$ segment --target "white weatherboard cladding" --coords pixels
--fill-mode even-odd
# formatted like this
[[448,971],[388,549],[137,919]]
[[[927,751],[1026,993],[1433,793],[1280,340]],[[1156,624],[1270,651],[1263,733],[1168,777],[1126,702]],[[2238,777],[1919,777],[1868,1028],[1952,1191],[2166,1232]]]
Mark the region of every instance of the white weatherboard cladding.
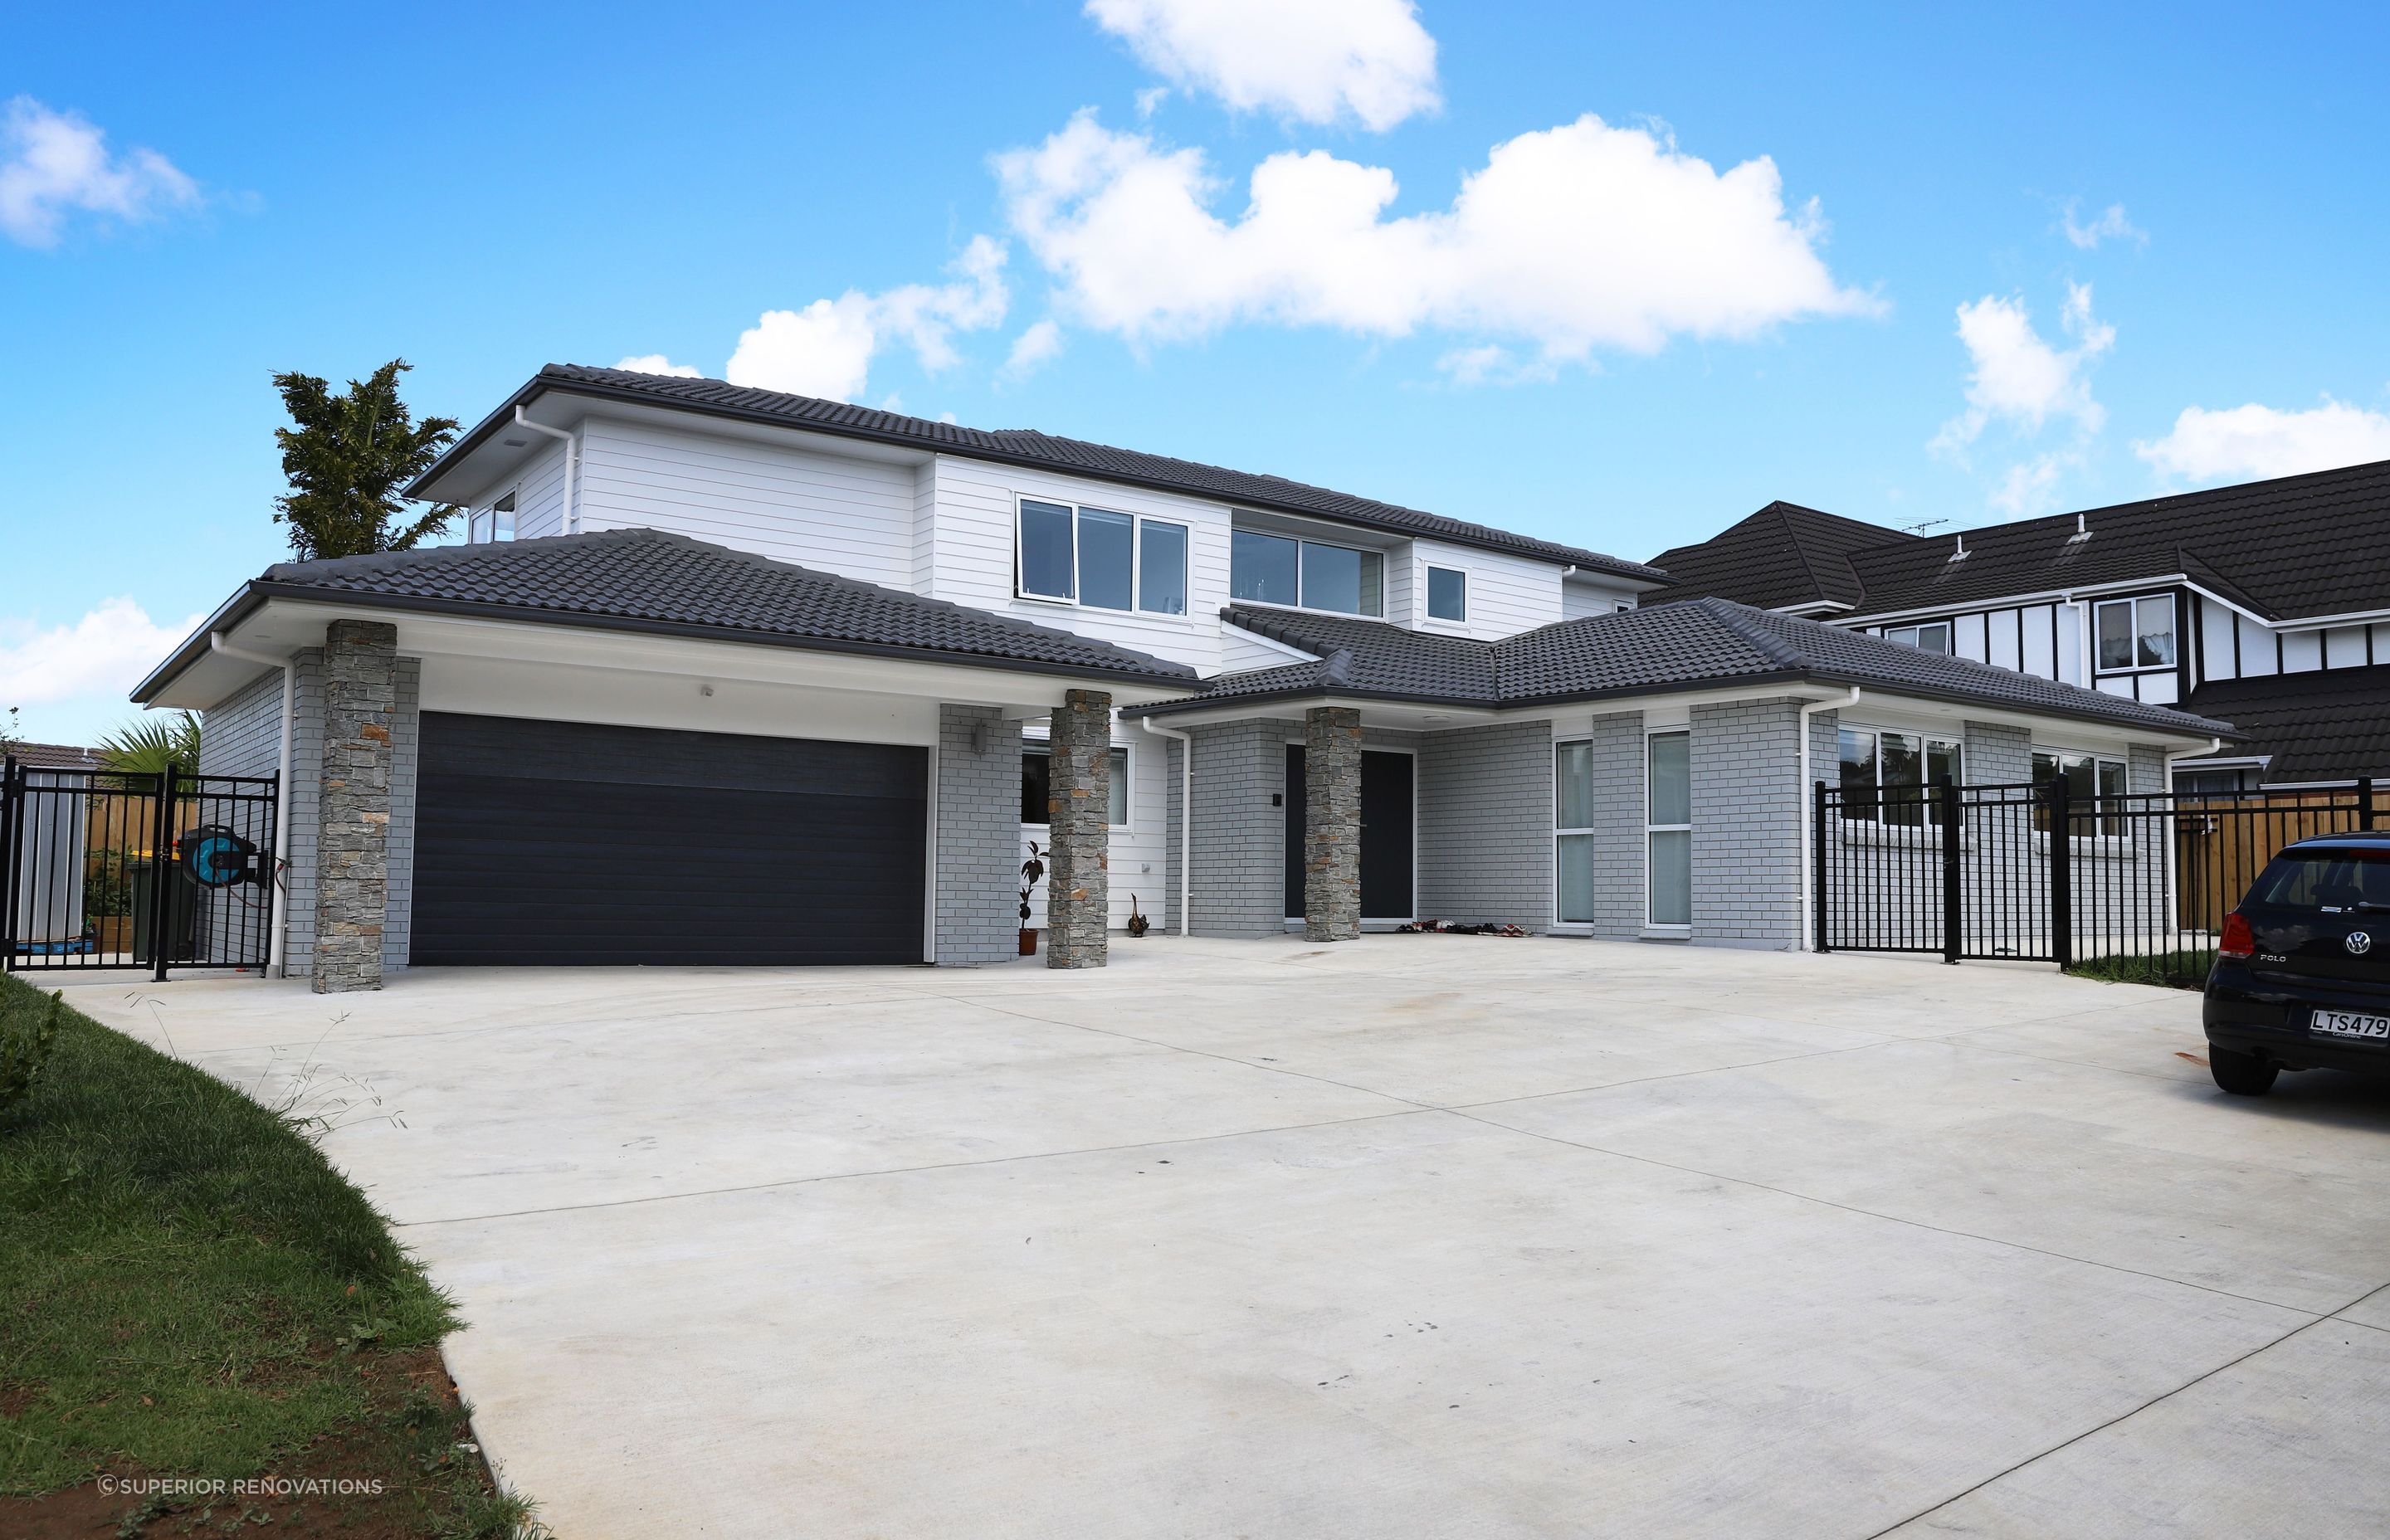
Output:
[[1613,613],[1622,607],[1633,608],[1637,603],[1637,592],[1622,584],[1613,585],[1590,581],[1581,572],[1563,581],[1561,586],[1561,620],[1574,620]]
[[915,583],[916,468],[745,438],[687,431],[649,423],[594,417],[584,420],[579,495],[584,531],[635,527],[655,528],[893,588],[910,589]]
[[[561,533],[566,443],[542,435],[526,435],[535,437],[540,444],[513,474],[485,489],[469,507],[474,511],[489,508],[498,498],[512,491],[516,496],[516,538],[551,536]],[[452,528],[453,536],[462,538],[467,531],[462,518]]]
[[[1551,562],[1421,539],[1410,543],[1407,559],[1400,550],[1389,555],[1409,568],[1408,585],[1416,606],[1415,629],[1493,641],[1562,620],[1561,566]],[[1467,572],[1466,622],[1460,624],[1429,620],[1425,614],[1426,568],[1431,565]]]
[[[1230,514],[1227,506],[1036,470],[942,456],[935,462],[935,518],[928,565],[928,596],[1098,638],[1193,666],[1207,677],[1221,669],[1221,630],[1217,612],[1227,603]],[[1114,610],[1020,598],[1015,593],[1016,507],[1021,497],[1090,507],[1169,520],[1189,527],[1189,610],[1184,617]]]
[[1313,658],[1313,654],[1276,643],[1236,626],[1223,626],[1221,639],[1221,666],[1225,673],[1240,673],[1262,669],[1280,667]]
[[[1175,911],[1175,853],[1169,844],[1171,788],[1164,749],[1169,740],[1116,724],[1111,739],[1114,748],[1127,748],[1129,763],[1129,827],[1111,829],[1108,865],[1111,887],[1108,925],[1114,930],[1125,929],[1133,899],[1160,933],[1164,915]],[[1045,748],[1048,724],[1041,719],[1023,723],[1023,752],[1039,752]],[[1041,879],[1032,892],[1030,928],[1045,929],[1046,882]],[[1021,825],[1022,856],[1025,859],[1027,841],[1047,845],[1047,829],[1042,825]]]

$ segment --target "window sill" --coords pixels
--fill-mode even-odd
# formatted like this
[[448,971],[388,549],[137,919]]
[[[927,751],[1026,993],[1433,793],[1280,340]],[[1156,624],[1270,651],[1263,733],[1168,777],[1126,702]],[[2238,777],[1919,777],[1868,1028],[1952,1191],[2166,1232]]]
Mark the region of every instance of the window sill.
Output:
[[1131,609],[1125,610],[1084,604],[1077,601],[1016,593],[1012,597],[1017,602],[1046,611],[1067,611],[1093,616],[1121,618],[1193,628],[1198,617],[1186,613]]
[[1659,926],[1646,925],[1638,931],[1638,940],[1658,942],[1689,943],[1691,936],[1691,926]]
[[1258,599],[1238,598],[1232,595],[1228,602],[1233,605],[1247,605],[1284,610],[1291,612],[1341,618],[1384,622],[1383,613],[1317,609],[1304,606]]

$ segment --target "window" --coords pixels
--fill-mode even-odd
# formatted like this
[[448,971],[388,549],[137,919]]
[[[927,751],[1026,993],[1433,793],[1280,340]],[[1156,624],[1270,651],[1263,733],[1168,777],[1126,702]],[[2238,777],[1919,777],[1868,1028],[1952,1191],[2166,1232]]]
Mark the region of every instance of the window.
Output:
[[2095,608],[2098,672],[2108,673],[2174,667],[2177,658],[2174,597],[2169,594],[2100,602]]
[[[1046,828],[1049,817],[1049,746],[1046,741],[1024,739],[1022,754],[1022,824]],[[1117,745],[1111,750],[1111,803],[1109,822],[1113,828],[1125,828],[1129,822],[1129,750]]]
[[1947,776],[1955,784],[1964,784],[1962,748],[1959,740],[1862,726],[1845,726],[1838,734],[1843,816],[1846,820],[1921,826],[1927,821],[1927,800],[1920,789]]
[[[2065,782],[2070,802],[2088,815],[2073,820],[2072,835],[2077,839],[2094,834],[2122,834],[2125,820],[2112,812],[2095,821],[2088,815],[2096,806],[2095,799],[2123,797],[2128,789],[2127,766],[2122,759],[2036,747],[2031,757],[2033,785],[2038,789],[2062,777]],[[2037,809],[2037,828],[2048,829],[2046,814]]]
[[1106,509],[1056,504],[1023,498],[1019,504],[1018,592],[1025,597],[1123,611],[1185,614],[1188,601],[1187,527]]
[[1588,741],[1559,742],[1555,747],[1555,824],[1558,918],[1562,924],[1592,923],[1596,918],[1595,817],[1593,746]]
[[1247,531],[1234,531],[1231,539],[1231,594],[1234,598],[1375,617],[1382,613],[1382,554]]
[[1671,731],[1647,735],[1646,795],[1647,823],[1647,921],[1653,928],[1690,928],[1690,732]]
[[496,499],[491,507],[472,514],[469,520],[468,543],[489,543],[495,541],[510,541],[516,538],[516,494],[511,491]]
[[1918,648],[1925,651],[1945,654],[1951,652],[1951,629],[1949,622],[1933,622],[1906,626],[1886,628],[1882,634],[1885,639]]
[[1430,566],[1427,570],[1427,612],[1430,619],[1458,622],[1466,622],[1466,573],[1459,571]]

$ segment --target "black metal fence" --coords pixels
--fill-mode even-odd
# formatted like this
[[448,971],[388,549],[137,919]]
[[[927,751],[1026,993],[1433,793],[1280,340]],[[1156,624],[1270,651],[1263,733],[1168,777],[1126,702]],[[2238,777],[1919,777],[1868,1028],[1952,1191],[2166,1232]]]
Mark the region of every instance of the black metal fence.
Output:
[[1818,950],[1900,951],[1939,955],[1947,961],[1990,958],[2047,961],[2111,977],[2190,986],[2204,980],[2222,922],[2276,852],[2299,838],[2374,827],[2376,797],[2371,781],[2292,792],[2078,794],[2062,779],[2040,785],[1954,786],[1947,779],[1926,786],[1856,789],[1818,783],[1813,805],[1814,943]]
[[163,981],[171,965],[263,969],[272,956],[276,879],[276,778],[60,769],[27,765],[11,758],[0,766],[0,963],[14,971],[142,968]]

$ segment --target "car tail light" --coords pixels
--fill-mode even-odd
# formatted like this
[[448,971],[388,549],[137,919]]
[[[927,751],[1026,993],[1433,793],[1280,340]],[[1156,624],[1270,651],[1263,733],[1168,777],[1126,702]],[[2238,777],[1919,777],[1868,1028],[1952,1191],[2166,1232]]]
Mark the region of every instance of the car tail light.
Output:
[[2226,917],[2218,943],[2218,956],[2229,958],[2245,959],[2253,956],[2255,950],[2254,933],[2246,919],[2236,911]]

